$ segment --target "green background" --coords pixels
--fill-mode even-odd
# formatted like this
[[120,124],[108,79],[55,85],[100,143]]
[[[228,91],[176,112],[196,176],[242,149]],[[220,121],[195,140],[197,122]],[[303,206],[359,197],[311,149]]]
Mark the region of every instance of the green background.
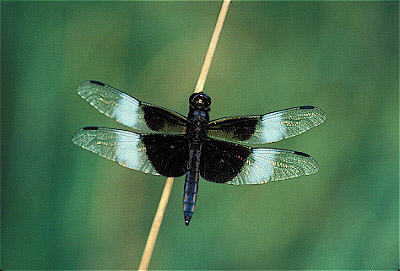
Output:
[[[329,118],[325,123],[302,135],[267,146],[307,152],[320,163],[320,172],[314,175],[260,186],[232,186],[215,184],[201,180],[196,211],[189,227],[185,226],[182,212],[183,178],[176,178],[150,266],[154,269],[399,269],[399,212],[398,63],[399,59],[398,2],[241,2],[230,8],[204,90],[213,98],[211,118],[248,114],[259,114],[300,105],[314,105],[324,110]],[[75,90],[78,83],[87,80],[99,80],[120,89],[141,100],[166,107],[184,114],[188,111],[188,97],[193,91],[222,2],[1,2],[1,142],[2,146],[1,243],[2,269],[137,269],[166,178],[133,171],[77,147],[70,141],[74,131],[85,126],[101,126],[128,129],[101,114],[78,96]]]

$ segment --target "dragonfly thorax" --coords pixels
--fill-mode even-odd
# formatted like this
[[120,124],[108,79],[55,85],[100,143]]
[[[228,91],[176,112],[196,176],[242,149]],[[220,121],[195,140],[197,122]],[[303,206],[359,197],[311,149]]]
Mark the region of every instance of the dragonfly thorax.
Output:
[[207,131],[206,127],[209,121],[209,108],[208,106],[208,110],[200,109],[196,109],[191,106],[189,110],[188,117],[189,121],[186,128],[186,135],[187,139],[192,140],[200,141],[204,142],[206,140],[207,136]]
[[207,137],[207,133],[206,126],[208,121],[205,119],[196,118],[190,120],[186,131],[186,135],[189,140],[197,141],[201,141],[203,142],[205,141]]

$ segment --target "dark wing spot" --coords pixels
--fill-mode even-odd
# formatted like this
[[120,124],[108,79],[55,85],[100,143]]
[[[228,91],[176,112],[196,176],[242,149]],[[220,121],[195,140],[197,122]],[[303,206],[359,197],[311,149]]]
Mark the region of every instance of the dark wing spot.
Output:
[[309,157],[311,156],[305,153],[296,151],[293,151],[294,154],[300,155],[305,157]]
[[234,138],[240,141],[245,141],[251,138],[254,134],[256,126],[259,120],[257,119],[252,119],[247,121],[245,126],[238,126],[233,129],[232,132],[234,136]]
[[101,86],[105,86],[105,84],[98,81],[90,81],[90,83],[96,84]]
[[144,114],[144,118],[146,123],[152,131],[159,131],[166,128],[170,126],[175,127],[184,127],[185,123],[182,123],[182,120],[175,115],[162,108],[161,108],[154,106],[148,105],[142,102],[140,102],[140,106],[142,107]]
[[256,129],[258,123],[260,119],[259,118],[239,117],[237,118],[232,118],[217,122],[217,124],[213,126],[213,125],[209,126],[208,129],[213,130],[219,131],[223,137],[239,141],[245,141],[249,139],[253,136]]
[[234,178],[239,174],[246,162],[248,157],[251,153],[253,149],[241,145],[212,139],[208,138],[206,142],[202,145],[200,168],[200,173],[203,178],[209,181],[219,183],[225,183],[232,180]]
[[171,177],[176,177],[184,175],[186,172],[186,167],[188,158],[189,148],[189,143],[183,135],[150,134],[146,135],[142,135],[141,140],[146,148],[146,154],[148,159],[156,170],[159,173],[164,176]]
[[84,130],[98,130],[99,128],[100,127],[96,127],[91,126],[82,128]]

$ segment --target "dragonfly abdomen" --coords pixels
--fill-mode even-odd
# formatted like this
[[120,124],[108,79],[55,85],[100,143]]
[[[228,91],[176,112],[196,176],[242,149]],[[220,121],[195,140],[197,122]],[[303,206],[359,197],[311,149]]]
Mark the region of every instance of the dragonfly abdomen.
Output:
[[200,164],[201,144],[192,144],[189,152],[189,156],[188,167],[189,170],[186,175],[185,181],[183,202],[184,216],[186,226],[188,226],[193,215],[198,193],[198,185],[200,174]]

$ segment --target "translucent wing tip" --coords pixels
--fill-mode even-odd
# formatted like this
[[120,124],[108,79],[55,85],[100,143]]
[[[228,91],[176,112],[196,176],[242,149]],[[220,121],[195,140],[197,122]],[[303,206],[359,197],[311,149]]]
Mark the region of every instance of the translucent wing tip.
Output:
[[105,86],[106,86],[106,84],[95,80],[86,80],[88,81],[84,81],[80,83],[77,87],[77,89],[78,89],[84,86],[96,84],[94,85]]
[[86,94],[85,93],[89,90],[87,89],[93,88],[94,85],[102,86],[106,86],[107,85],[98,81],[93,80],[89,80],[81,83],[77,86],[77,91],[80,96],[84,98],[85,98]]
[[312,111],[315,115],[317,117],[318,123],[316,123],[316,126],[323,123],[326,120],[327,116],[325,112],[321,109],[317,107],[311,106],[304,106],[300,108],[308,109],[312,109]]
[[82,140],[83,138],[86,134],[85,130],[96,130],[100,128],[96,127],[85,127],[76,131],[72,137],[72,142],[76,145],[83,147],[85,141]]
[[289,151],[293,154],[299,156],[297,157],[301,157],[302,163],[303,164],[302,168],[304,171],[299,176],[311,175],[319,171],[319,166],[316,160],[311,156],[305,153],[297,151]]
[[81,97],[85,99],[86,95],[85,94],[87,91],[88,85],[89,87],[91,83],[90,82],[92,81],[85,81],[83,82],[78,85],[76,90],[77,92]]
[[[309,166],[305,172],[304,176],[305,175],[309,175],[314,174],[318,172],[320,167],[316,160],[311,156],[309,155],[307,155],[307,159],[309,164]],[[296,153],[298,153],[297,151]]]

